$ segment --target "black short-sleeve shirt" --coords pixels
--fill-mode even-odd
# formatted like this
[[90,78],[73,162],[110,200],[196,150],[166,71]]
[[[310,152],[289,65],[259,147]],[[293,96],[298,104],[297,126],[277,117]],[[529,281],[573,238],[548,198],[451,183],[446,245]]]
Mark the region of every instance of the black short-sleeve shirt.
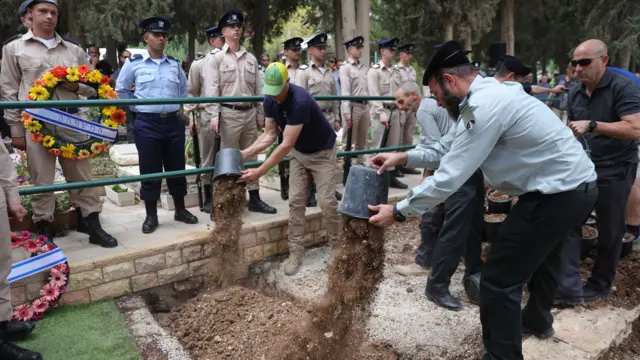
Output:
[[264,103],[264,110],[265,118],[273,118],[281,132],[288,125],[303,125],[301,132],[293,148],[304,154],[310,154],[319,151],[330,149],[334,147],[336,139],[335,131],[323,113],[321,109],[315,100],[304,88],[290,84],[287,98],[284,103],[279,104],[274,100],[272,96],[265,96]]
[[113,68],[110,63],[106,60],[103,60],[99,61],[96,67],[96,69],[100,71],[104,76],[110,76],[114,74],[114,72]]
[[[585,85],[571,87],[568,99],[568,120],[594,120],[598,122],[612,123],[621,121],[621,117],[633,114],[640,113],[640,89],[635,82],[606,68],[604,75],[590,97],[586,94]],[[636,140],[619,140],[599,134],[595,131],[583,134],[591,150],[591,159],[597,167],[621,164],[627,162],[638,163],[638,149]]]

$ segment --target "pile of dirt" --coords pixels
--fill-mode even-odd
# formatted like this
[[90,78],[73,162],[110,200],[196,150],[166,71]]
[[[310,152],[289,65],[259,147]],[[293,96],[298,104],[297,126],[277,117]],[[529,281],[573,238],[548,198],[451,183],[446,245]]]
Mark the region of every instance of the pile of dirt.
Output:
[[328,289],[323,299],[310,309],[310,319],[292,333],[291,338],[272,354],[269,359],[279,358],[292,360],[361,359],[359,351],[363,336],[360,329],[368,315],[368,307],[383,276],[384,252],[384,229],[372,226],[367,220],[344,217],[338,247],[334,248],[328,271]]
[[507,215],[505,214],[485,214],[484,216],[485,222],[494,223],[498,223],[503,222],[506,218]]
[[235,178],[223,178],[216,181],[214,188],[214,211],[213,218],[215,226],[210,235],[210,241],[213,247],[214,261],[213,268],[218,270],[214,272],[212,279],[213,283],[219,286],[228,286],[237,278],[236,274],[238,265],[242,262],[238,249],[238,243],[243,223],[243,214],[246,208],[245,185],[237,184]]
[[623,342],[605,352],[599,359],[602,360],[636,360],[640,358],[640,318],[632,324],[632,332]]
[[[630,256],[619,261],[616,275],[610,295],[605,299],[586,304],[585,307],[590,308],[599,308],[608,305],[616,307],[621,307],[627,309],[632,309],[640,304],[640,278],[638,275],[640,272],[640,253],[634,252]],[[591,258],[587,258],[581,265],[581,274],[583,279],[586,280],[590,274],[594,263]],[[593,250],[590,256],[595,255],[595,250]]]
[[500,192],[496,191],[493,191],[489,193],[489,199],[493,201],[502,202],[504,202],[510,200],[511,198],[512,197],[507,194],[504,194]]

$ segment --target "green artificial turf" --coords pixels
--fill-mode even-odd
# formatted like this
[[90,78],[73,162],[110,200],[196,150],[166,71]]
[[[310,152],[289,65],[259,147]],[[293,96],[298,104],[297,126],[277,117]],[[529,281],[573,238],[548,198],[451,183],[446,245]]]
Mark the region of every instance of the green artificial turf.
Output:
[[18,343],[21,347],[40,352],[46,360],[141,360],[134,340],[126,326],[123,318],[113,301],[109,300],[85,305],[61,307],[47,311],[42,319],[36,323],[36,329],[27,339]]

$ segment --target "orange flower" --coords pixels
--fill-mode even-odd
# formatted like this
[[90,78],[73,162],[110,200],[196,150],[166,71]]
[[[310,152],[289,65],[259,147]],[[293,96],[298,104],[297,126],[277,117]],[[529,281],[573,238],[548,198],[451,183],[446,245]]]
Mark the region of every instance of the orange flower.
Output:
[[90,67],[87,65],[80,65],[78,68],[78,70],[82,76],[83,76],[89,72],[90,71],[91,71]]
[[41,87],[46,87],[45,81],[41,79],[38,79],[34,80],[34,87],[43,86]]
[[117,110],[111,114],[111,120],[112,120],[120,125],[124,124],[126,120],[126,114],[123,110],[119,109],[120,110]]
[[66,77],[67,75],[67,68],[62,66],[56,66],[51,72],[53,75],[59,79],[62,79]]
[[27,94],[26,97],[27,100],[33,100],[33,97],[29,94]]
[[21,122],[23,123],[27,123],[32,121],[32,116],[25,112],[22,112],[21,118]]
[[49,149],[48,152],[53,155],[57,157],[58,156],[60,156],[61,152],[61,150],[59,149]]
[[106,95],[106,98],[109,99],[118,99],[118,95],[116,91],[112,90],[113,91],[109,91]]
[[107,76],[103,76],[101,79],[100,83],[104,85],[108,85],[109,83],[109,78]]
[[95,158],[97,155],[98,154],[93,153],[89,155],[88,158],[91,159]]
[[43,138],[43,137],[42,133],[32,133],[31,136],[31,140],[36,143],[38,143],[42,142]]
[[75,161],[76,160],[78,160],[78,157],[74,155],[70,158]]

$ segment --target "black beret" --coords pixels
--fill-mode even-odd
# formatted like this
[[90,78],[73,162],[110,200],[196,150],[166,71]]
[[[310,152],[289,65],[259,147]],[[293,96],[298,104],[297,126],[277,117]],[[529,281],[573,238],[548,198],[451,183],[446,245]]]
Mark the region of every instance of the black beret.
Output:
[[471,52],[463,50],[461,45],[457,41],[451,40],[440,45],[436,46],[437,50],[427,67],[423,77],[423,85],[427,85],[429,79],[436,75],[442,68],[451,68],[471,63],[466,55]]
[[504,55],[500,60],[506,67],[510,72],[513,72],[517,75],[521,76],[525,76],[531,73],[531,68],[524,65],[518,57],[508,55]]

